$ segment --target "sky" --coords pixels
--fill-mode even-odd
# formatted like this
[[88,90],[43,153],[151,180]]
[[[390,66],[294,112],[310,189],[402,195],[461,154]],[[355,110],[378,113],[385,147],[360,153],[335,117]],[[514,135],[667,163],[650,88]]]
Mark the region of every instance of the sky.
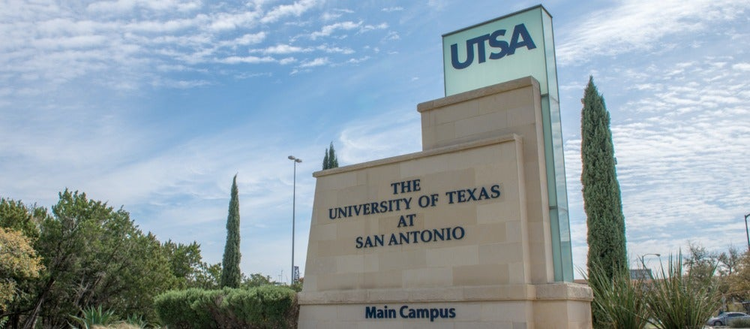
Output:
[[[97,1],[3,0],[0,9],[0,196],[46,207],[54,205],[63,189],[77,190],[117,208],[123,207],[142,230],[153,232],[161,241],[199,242],[205,262],[220,263],[226,237],[226,221],[232,178],[236,173],[240,193],[242,272],[266,274],[276,281],[290,281],[294,166],[288,155],[303,159],[296,167],[295,260],[303,275],[315,184],[312,173],[321,169],[324,151],[332,141],[341,166],[421,151],[421,132],[416,104],[444,97],[441,35],[539,4],[531,1],[337,1],[315,0],[283,1],[120,0]],[[651,0],[587,1],[555,0],[541,2],[553,17],[558,70],[574,265],[585,269],[587,229],[580,184],[580,100],[590,75],[603,95],[610,115],[632,267],[642,255],[650,267],[663,260],[695,243],[717,253],[733,246],[744,251],[747,241],[743,216],[750,213],[750,2],[742,0]]]

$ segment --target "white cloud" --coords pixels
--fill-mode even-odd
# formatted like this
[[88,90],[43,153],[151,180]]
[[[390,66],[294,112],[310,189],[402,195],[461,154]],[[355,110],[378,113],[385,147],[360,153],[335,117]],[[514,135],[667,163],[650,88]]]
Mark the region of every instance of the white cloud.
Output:
[[400,37],[397,32],[393,31],[389,31],[388,34],[382,39],[385,41],[399,40],[400,38]]
[[374,25],[365,25],[360,29],[360,33],[362,33],[374,30],[380,30],[389,28],[387,23],[380,23],[382,24]]
[[288,58],[284,58],[279,61],[279,64],[284,65],[292,64],[293,63],[297,62],[297,59],[293,57],[286,57]]
[[370,59],[372,57],[368,56],[363,56],[365,57],[357,58],[352,58],[347,61],[347,63],[352,64],[358,64],[366,61]]
[[321,20],[325,21],[329,21],[337,19],[341,17],[343,15],[340,13],[336,13],[326,12],[321,15]]
[[222,41],[218,44],[221,47],[225,47],[229,46],[230,47],[245,46],[253,44],[257,44],[260,43],[266,39],[266,32],[259,32],[254,34],[246,34],[242,36],[232,40],[228,40]]
[[296,53],[309,52],[313,50],[306,48],[284,44],[277,44],[279,45],[269,47],[262,49],[251,50],[251,52],[261,52],[265,54],[280,54],[282,55]]
[[403,11],[403,7],[397,6],[393,7],[390,7],[382,8],[381,11],[386,12],[392,12]]
[[105,1],[92,3],[87,6],[87,10],[97,13],[103,13],[108,14],[114,12],[128,12],[137,9],[145,9],[159,12],[160,11],[169,11],[173,10],[182,11],[190,11],[198,9],[202,6],[201,1],[186,1],[164,0],[118,0],[116,1]]
[[390,111],[374,118],[369,118],[365,121],[348,122],[343,126],[347,127],[340,133],[338,140],[342,146],[337,152],[341,163],[353,164],[420,151],[421,147],[421,122],[416,111],[400,111]]
[[362,22],[355,23],[351,21],[347,21],[345,22],[341,22],[329,25],[323,26],[321,30],[314,32],[310,34],[310,38],[314,40],[320,37],[330,36],[334,32],[337,30],[350,30],[355,29],[361,26]]
[[261,20],[262,23],[272,23],[278,21],[278,20],[287,16],[294,16],[298,17],[308,10],[318,4],[315,0],[303,0],[294,3],[290,5],[281,5],[274,8],[265,15]]
[[324,58],[315,58],[314,60],[302,63],[299,67],[302,68],[308,68],[326,65],[327,64],[329,63],[329,59],[326,57],[322,57]]
[[620,1],[616,7],[590,13],[585,20],[554,29],[558,31],[566,31],[557,42],[557,58],[560,64],[565,65],[584,62],[593,56],[615,56],[619,54],[643,51],[656,51],[665,46],[665,38],[674,35],[686,35],[699,33],[710,25],[717,26],[718,22],[729,21],[744,17],[740,14],[750,9],[750,2],[727,0],[698,0],[692,1],[670,0],[661,1],[639,0]]
[[327,53],[332,53],[349,54],[353,54],[354,52],[355,51],[349,48],[345,48],[335,47],[327,45],[321,45],[315,48],[318,50],[323,51]]
[[249,64],[268,63],[277,61],[274,58],[266,56],[267,57],[247,56],[242,57],[240,56],[229,56],[231,57],[221,58],[216,60],[216,62],[227,64],[235,64],[244,63]]

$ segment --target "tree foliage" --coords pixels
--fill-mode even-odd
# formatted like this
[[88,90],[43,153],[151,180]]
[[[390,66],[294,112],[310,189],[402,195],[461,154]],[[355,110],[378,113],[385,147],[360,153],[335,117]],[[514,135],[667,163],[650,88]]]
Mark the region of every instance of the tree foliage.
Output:
[[240,220],[239,205],[238,188],[236,182],[236,174],[233,180],[226,227],[227,227],[227,238],[222,262],[221,287],[239,288],[241,281],[240,261],[241,257],[240,248]]
[[727,295],[737,300],[742,301],[750,299],[750,252],[745,252],[744,254],[740,255],[735,268],[731,275],[728,275],[726,280],[727,286]]
[[336,168],[339,166],[336,154],[332,143],[331,141],[329,148],[326,149],[322,168],[324,170],[329,169]]
[[[610,117],[605,105],[603,97],[599,93],[591,77],[585,90],[583,101],[582,116],[582,141],[581,152],[583,167],[581,177],[583,190],[584,206],[587,217],[588,234],[587,241],[589,246],[587,264],[587,268],[600,267],[609,278],[615,278],[622,272],[627,272],[627,258],[624,217],[622,211],[621,194],[616,175],[614,149],[610,127]],[[594,317],[594,325],[598,327],[598,321],[601,317],[595,309],[593,313]]]
[[[154,297],[168,290],[189,288],[218,289],[221,279],[222,263],[210,264],[203,262],[199,243],[194,242],[187,244],[170,241],[162,243],[150,232],[142,232],[125,210],[112,208],[103,202],[89,199],[85,193],[66,191],[59,193],[59,201],[49,210],[34,206],[28,207],[20,201],[0,198],[0,328],[53,328],[68,327],[72,319],[88,319],[86,311],[95,309],[114,314],[119,319],[133,319],[153,323],[157,320],[154,305]],[[248,279],[247,285],[265,285],[271,279],[258,274]],[[238,258],[236,273],[241,276]],[[235,176],[234,197],[237,194]]]
[[[122,318],[137,316],[149,321],[156,319],[153,309],[153,298],[158,294],[170,289],[192,286],[216,287],[216,274],[203,274],[209,266],[201,261],[199,244],[195,243],[186,245],[169,242],[162,245],[153,234],[141,232],[124,209],[115,209],[102,202],[88,199],[85,193],[66,191],[60,193],[58,203],[51,208],[51,214],[42,208],[28,208],[20,202],[4,199],[0,201],[0,227],[12,227],[20,229],[31,243],[43,266],[38,276],[28,276],[16,280],[16,297],[0,316],[8,316],[7,328],[66,327],[72,316],[81,316],[84,309],[101,308],[114,312]],[[1,272],[0,277],[10,277]]]
[[28,237],[24,236],[21,232],[0,227],[0,311],[5,310],[8,304],[13,301],[17,294],[17,281],[25,279],[36,278],[39,276],[39,272],[43,269],[40,258],[36,255],[36,251],[32,248]]
[[151,234],[143,234],[130,219],[128,213],[122,209],[116,210],[101,201],[88,200],[85,193],[65,191],[60,194],[60,200],[52,209],[52,216],[48,216],[41,224],[40,237],[36,244],[36,249],[44,258],[44,264],[47,269],[39,283],[33,289],[29,312],[24,323],[24,328],[32,328],[40,317],[44,326],[65,326],[68,316],[77,314],[86,307],[100,306],[122,314],[137,313],[149,317],[156,315],[150,310],[153,296],[170,288],[173,283],[168,260],[163,253],[159,241]]
[[243,276],[242,288],[246,289],[256,287],[268,285],[276,285],[277,283],[270,278],[272,277],[259,273],[255,273],[247,277]]
[[688,243],[689,251],[687,257],[684,258],[683,264],[692,279],[701,281],[707,285],[713,279],[719,265],[718,259],[718,255],[709,251],[703,246],[696,243],[690,242]]
[[26,207],[21,201],[16,201],[4,198],[0,198],[0,227],[11,229],[20,232],[33,240],[39,237],[39,225],[41,221],[46,215],[46,209],[34,207],[30,208]]

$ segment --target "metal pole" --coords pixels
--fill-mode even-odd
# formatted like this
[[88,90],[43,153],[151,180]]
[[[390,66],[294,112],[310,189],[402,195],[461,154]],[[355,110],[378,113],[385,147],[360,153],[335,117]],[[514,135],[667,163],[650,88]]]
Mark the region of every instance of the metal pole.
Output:
[[295,229],[295,224],[296,202],[296,166],[297,162],[295,159],[294,163],[294,167],[293,190],[293,218],[292,225],[293,223],[292,232],[292,262],[290,280],[291,284],[295,283],[294,282],[294,261]]
[[745,222],[746,226],[746,231],[748,247],[748,251],[750,252],[750,234],[748,231],[748,222],[747,220],[749,216],[750,218],[750,214],[746,214],[744,217]]
[[[658,253],[649,253],[645,254],[640,257],[642,266],[642,268],[644,271],[648,269],[647,268],[645,262],[645,256],[652,255],[657,256],[655,257],[660,257],[660,254]],[[653,275],[650,272],[650,270],[649,270],[649,274],[653,279]]]
[[293,189],[293,207],[292,230],[292,257],[291,264],[290,281],[290,285],[295,282],[295,274],[294,258],[295,232],[295,226],[296,204],[296,167],[297,163],[301,163],[303,161],[300,159],[290,155],[288,159],[294,161]]

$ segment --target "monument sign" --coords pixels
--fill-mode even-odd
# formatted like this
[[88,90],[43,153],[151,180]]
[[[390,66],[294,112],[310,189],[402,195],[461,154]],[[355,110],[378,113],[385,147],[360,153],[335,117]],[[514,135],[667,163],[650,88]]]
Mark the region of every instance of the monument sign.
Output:
[[[299,328],[591,328],[590,304],[592,297],[589,287],[566,282],[562,268],[558,273],[554,259],[560,255],[560,230],[551,221],[556,209],[550,199],[549,166],[556,163],[548,158],[544,101],[550,99],[549,86],[542,88],[539,77],[528,74],[508,81],[461,92],[416,106],[422,117],[423,151],[314,173],[317,180],[303,290],[299,295],[300,311]],[[482,62],[517,56],[551,44],[541,30],[510,15],[511,25],[499,24],[462,42],[461,47],[471,44],[475,51],[471,62],[465,48],[456,47],[456,65],[465,69]],[[547,12],[539,6],[518,14]]]

